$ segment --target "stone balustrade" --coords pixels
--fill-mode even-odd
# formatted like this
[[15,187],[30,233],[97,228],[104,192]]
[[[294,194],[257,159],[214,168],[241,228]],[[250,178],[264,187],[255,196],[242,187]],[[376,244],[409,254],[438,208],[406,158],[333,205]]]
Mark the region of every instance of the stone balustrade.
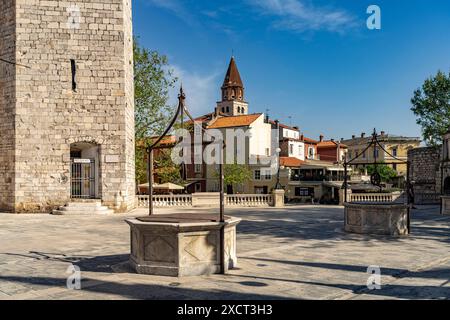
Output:
[[234,195],[226,195],[226,202],[225,200],[226,205],[231,206],[253,207],[264,206],[269,206],[273,205],[273,194],[236,194]]
[[[228,206],[256,207],[263,206],[272,206],[274,199],[272,194],[237,194],[235,195],[225,195],[225,205]],[[184,194],[182,195],[153,195],[153,203],[155,207],[174,207],[193,206],[192,194]],[[149,195],[137,195],[137,203],[138,207],[149,207]]]
[[[153,205],[156,207],[177,207],[192,206],[192,195],[188,194],[184,194],[180,195],[153,195]],[[149,195],[137,195],[138,203],[138,207],[149,207]]]
[[380,202],[393,202],[401,199],[398,199],[403,195],[399,192],[395,192],[391,193],[353,193],[349,194],[349,202],[373,202],[375,203]]

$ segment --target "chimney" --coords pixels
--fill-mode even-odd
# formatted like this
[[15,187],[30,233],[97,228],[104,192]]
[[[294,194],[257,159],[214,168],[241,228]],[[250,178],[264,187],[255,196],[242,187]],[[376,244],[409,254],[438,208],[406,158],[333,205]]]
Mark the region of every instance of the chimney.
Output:
[[304,139],[304,134],[301,134],[300,139],[301,140],[303,141]]
[[297,126],[292,127],[296,130],[299,130],[299,127]]
[[382,137],[383,136],[385,135],[385,131],[381,131],[380,133]]
[[324,136],[322,135],[320,135],[319,140],[321,142],[323,142]]
[[361,138],[364,138],[365,137],[365,133],[363,133],[365,132],[361,133]]
[[265,123],[269,123],[269,114],[267,113],[265,117]]
[[340,141],[343,142],[344,140],[344,138],[341,138]]
[[352,139],[355,139],[357,137],[354,135],[352,135]]
[[332,138],[331,141],[332,142],[334,142],[336,140]]

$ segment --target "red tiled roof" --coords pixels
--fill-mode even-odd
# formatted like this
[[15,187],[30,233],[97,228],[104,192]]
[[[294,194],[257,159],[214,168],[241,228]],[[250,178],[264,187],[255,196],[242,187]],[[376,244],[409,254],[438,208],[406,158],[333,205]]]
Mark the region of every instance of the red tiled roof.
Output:
[[318,141],[310,138],[304,137],[303,137],[303,141],[311,144],[317,144],[320,142]]
[[[280,123],[278,125],[282,128],[288,129],[290,130],[297,131],[298,133],[299,129],[297,128],[296,128]],[[270,123],[274,125],[276,125],[275,121],[273,120],[269,120],[269,124]]]
[[[323,141],[318,143],[317,147],[320,148],[329,148],[333,147],[333,148],[337,147],[337,143],[334,141],[328,140],[330,141]],[[347,148],[347,146],[346,145],[341,143],[340,146],[342,148]]]
[[222,117],[218,118],[210,124],[207,128],[209,129],[222,128],[233,127],[237,127],[248,126],[258,119],[262,114],[260,113],[258,114],[242,115],[238,116]]
[[299,167],[303,164],[305,164],[305,161],[303,161],[297,158],[293,157],[280,157],[280,164],[281,166],[290,167]]

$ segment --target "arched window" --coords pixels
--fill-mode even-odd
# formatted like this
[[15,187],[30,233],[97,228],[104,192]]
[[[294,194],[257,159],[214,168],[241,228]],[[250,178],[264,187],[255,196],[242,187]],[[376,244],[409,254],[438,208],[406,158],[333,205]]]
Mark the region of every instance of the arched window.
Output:
[[226,110],[226,112],[229,113],[230,111],[230,109],[227,105]]
[[225,108],[223,106],[221,109],[222,114],[223,113],[225,113]]
[[240,113],[241,113],[241,109],[238,105],[237,112]]

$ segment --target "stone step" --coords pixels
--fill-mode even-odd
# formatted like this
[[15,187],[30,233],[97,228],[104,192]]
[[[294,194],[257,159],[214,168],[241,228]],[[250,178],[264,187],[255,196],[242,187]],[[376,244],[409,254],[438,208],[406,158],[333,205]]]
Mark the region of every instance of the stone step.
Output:
[[114,210],[110,209],[107,207],[102,205],[100,201],[96,201],[92,202],[72,202],[68,203],[64,206],[57,209],[52,212],[55,215],[96,215],[96,214],[100,215],[113,214]]
[[97,202],[71,202],[65,205],[65,207],[92,207],[101,207],[102,205],[100,201],[95,201]]
[[71,206],[72,207],[66,206],[64,207],[60,207],[59,210],[64,211],[102,211],[109,210],[109,208],[104,206],[92,207],[88,207],[80,206],[75,207]]
[[53,210],[52,214],[55,215],[107,215],[114,214],[114,210],[110,209],[106,209],[108,210],[97,211],[81,210],[73,210],[69,211],[59,210]]

